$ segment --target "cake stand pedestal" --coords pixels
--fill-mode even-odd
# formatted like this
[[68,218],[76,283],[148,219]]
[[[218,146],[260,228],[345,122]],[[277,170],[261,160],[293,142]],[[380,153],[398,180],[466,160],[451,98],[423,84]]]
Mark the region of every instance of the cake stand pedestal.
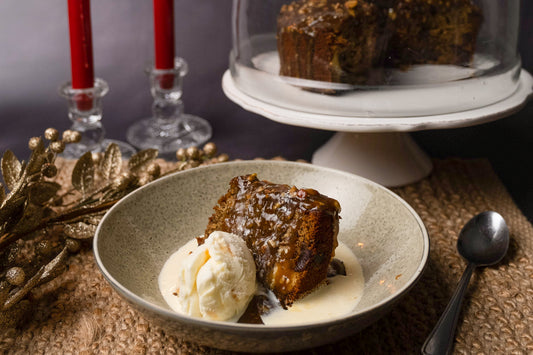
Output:
[[432,171],[432,162],[422,149],[416,144],[409,134],[400,132],[364,133],[358,133],[338,132],[331,139],[314,153],[312,160],[314,164],[351,172],[377,182],[385,186],[400,186],[422,179]]
[[338,132],[324,145],[314,153],[312,163],[342,170],[362,176],[388,187],[400,186],[415,182],[427,176],[433,170],[430,158],[420,149],[407,132],[431,129],[443,129],[465,127],[492,121],[513,114],[524,106],[533,93],[533,78],[526,70],[521,70],[517,89],[506,98],[498,102],[475,109],[425,116],[401,117],[365,117],[330,115],[297,110],[276,105],[251,96],[241,90],[236,84],[228,69],[224,75],[222,81],[223,90],[227,97],[245,109],[275,121],[285,124],[334,131]]

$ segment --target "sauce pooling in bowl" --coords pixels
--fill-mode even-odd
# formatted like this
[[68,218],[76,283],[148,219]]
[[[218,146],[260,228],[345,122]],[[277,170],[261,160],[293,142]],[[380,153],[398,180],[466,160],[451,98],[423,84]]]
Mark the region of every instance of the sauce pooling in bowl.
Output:
[[[261,314],[261,321],[267,326],[302,325],[326,321],[347,315],[354,310],[362,296],[364,287],[364,279],[361,266],[352,251],[341,241],[335,251],[335,256],[343,262],[346,270],[346,275],[338,275],[328,278],[326,283],[303,298],[294,302],[292,306],[287,309],[283,309],[272,293],[268,291],[267,296],[272,307],[267,313]],[[174,294],[178,283],[176,270],[183,257],[197,248],[196,240],[192,240],[170,256],[160,272],[159,279],[159,285],[160,291],[170,308],[178,313],[183,314],[178,303],[178,297]],[[227,321],[236,323],[239,317]]]

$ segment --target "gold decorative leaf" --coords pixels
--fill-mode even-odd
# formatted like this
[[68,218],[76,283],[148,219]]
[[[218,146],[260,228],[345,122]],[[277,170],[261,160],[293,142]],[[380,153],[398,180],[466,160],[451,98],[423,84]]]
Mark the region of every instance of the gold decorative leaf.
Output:
[[8,189],[13,190],[17,184],[20,178],[22,169],[22,165],[11,150],[7,150],[4,154],[1,161],[1,169],[4,180]]
[[93,160],[91,152],[87,152],[79,158],[73,170],[72,175],[72,184],[75,189],[81,192],[84,197],[88,191],[90,191],[94,184],[94,175],[95,169]]
[[69,224],[65,225],[64,229],[64,233],[68,236],[74,239],[89,239],[93,237],[97,229],[97,225],[89,224],[82,222],[77,222],[79,223]]
[[45,153],[45,147],[43,141],[39,138],[37,145],[33,150],[28,163],[27,168],[26,166],[27,175],[31,175],[36,173],[40,171],[42,164],[47,160],[47,156]]
[[38,205],[41,205],[48,201],[57,194],[61,187],[59,184],[54,182],[41,181],[31,185],[29,191],[29,197],[31,202]]
[[3,234],[7,230],[16,224],[22,214],[23,208],[24,208],[25,198],[23,195],[9,195],[7,200],[3,204],[0,209],[0,234]]
[[38,281],[37,285],[39,285],[49,281],[60,275],[64,270],[66,266],[66,262],[68,254],[68,250],[65,246],[62,251],[51,261],[47,265],[43,266],[44,270]]
[[13,229],[13,232],[20,233],[24,233],[32,230],[41,223],[42,219],[44,215],[44,211],[41,206],[36,205],[31,203],[27,203],[24,208],[24,212],[18,221]]
[[104,155],[103,159],[101,163],[101,171],[103,178],[107,180],[116,178],[120,174],[122,166],[122,155],[120,149],[117,144],[111,143],[107,148]]
[[136,172],[140,170],[145,167],[145,166],[156,158],[158,154],[158,149],[147,149],[141,151],[137,153],[131,157],[128,163],[128,167],[131,172]]

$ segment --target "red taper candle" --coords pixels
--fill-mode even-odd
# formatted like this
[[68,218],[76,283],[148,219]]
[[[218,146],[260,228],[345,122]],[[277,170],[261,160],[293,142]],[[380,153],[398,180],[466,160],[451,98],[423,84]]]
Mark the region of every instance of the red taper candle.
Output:
[[69,29],[70,33],[71,62],[72,80],[72,89],[82,89],[94,87],[94,78],[93,55],[90,10],[90,0],[68,0]]
[[173,0],[153,0],[154,20],[154,31],[155,53],[155,69],[173,69],[174,67],[175,46],[174,41],[174,11]]

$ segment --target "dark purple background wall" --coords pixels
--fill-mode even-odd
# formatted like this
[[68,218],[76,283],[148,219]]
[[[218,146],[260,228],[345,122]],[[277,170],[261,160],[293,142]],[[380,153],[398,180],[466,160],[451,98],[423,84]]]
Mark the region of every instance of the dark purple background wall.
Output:
[[[245,111],[226,98],[221,89],[221,76],[228,67],[228,56],[231,46],[231,0],[176,0],[176,53],[189,61],[190,73],[185,79],[184,99],[187,112],[204,117],[211,122],[214,132],[213,141],[233,158],[273,157],[280,154],[291,159],[310,159],[313,152],[331,136],[332,132],[321,131],[283,125]],[[70,79],[70,61],[66,0],[1,0],[0,5],[0,153],[7,149],[13,150],[20,159],[28,156],[26,145],[28,137],[41,134],[44,129],[51,126],[62,129],[69,127],[66,103],[57,93],[57,86]],[[143,71],[146,64],[152,57],[152,1],[128,0],[99,1],[93,0],[92,7],[95,73],[107,81],[111,90],[104,100],[104,124],[111,138],[125,139],[125,128],[135,121],[150,114],[151,98],[148,91],[148,83]],[[533,186],[531,179],[533,144],[533,104],[529,103],[520,113],[498,121],[469,128],[415,132],[413,137],[432,157],[484,157],[489,159],[523,211],[533,221]],[[524,68],[533,73],[533,1],[523,0],[522,5],[519,49],[522,56]]]

